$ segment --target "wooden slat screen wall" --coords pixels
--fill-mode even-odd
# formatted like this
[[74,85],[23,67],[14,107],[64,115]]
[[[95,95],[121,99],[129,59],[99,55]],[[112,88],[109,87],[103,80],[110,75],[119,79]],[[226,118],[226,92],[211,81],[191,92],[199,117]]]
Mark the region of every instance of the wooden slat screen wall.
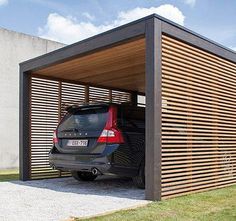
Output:
[[60,176],[59,171],[51,169],[48,162],[48,153],[51,148],[52,144],[52,136],[53,132],[56,127],[58,122],[59,110],[59,82],[55,81],[40,79],[36,78],[32,78],[31,83],[31,131],[30,135],[31,141],[31,169],[30,173],[31,175],[31,179],[56,177]]
[[228,186],[236,183],[236,64],[233,63],[184,43],[163,35],[162,40],[162,198],[166,198]]
[[145,95],[138,95],[137,100],[137,105],[141,107],[145,107],[146,105],[146,99]]
[[112,97],[112,102],[117,103],[124,103],[129,102],[131,98],[130,97],[130,93],[120,91],[112,90],[112,95],[111,93]]
[[101,88],[94,87],[90,87],[89,90],[89,101],[92,102],[111,102],[110,90]]
[[30,173],[31,179],[52,178],[66,176],[71,174],[54,170],[49,166],[48,157],[48,153],[52,145],[52,136],[59,120],[65,115],[65,107],[75,104],[80,104],[86,102],[113,102],[115,103],[130,102],[130,93],[99,88],[52,80],[35,77],[31,77],[31,83],[30,122],[31,127],[30,130],[30,151],[31,159],[30,166],[31,164]]
[[85,95],[86,91],[86,87],[83,85],[74,84],[70,83],[63,82],[59,83],[61,84],[61,115],[60,117],[62,118],[66,112],[65,109],[67,106],[75,104],[80,104],[86,102],[86,97]]

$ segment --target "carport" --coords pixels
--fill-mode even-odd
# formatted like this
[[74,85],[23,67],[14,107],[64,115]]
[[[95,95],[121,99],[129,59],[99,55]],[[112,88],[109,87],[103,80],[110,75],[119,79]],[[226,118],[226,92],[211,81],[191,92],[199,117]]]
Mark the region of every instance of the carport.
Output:
[[146,199],[159,200],[176,196],[227,186],[236,183],[236,89],[235,85],[236,73],[236,54],[232,51],[157,15],[152,15],[71,45],[20,64],[20,176],[21,180],[67,176],[68,174],[50,169],[47,160],[47,154],[50,148],[52,140],[52,132],[58,121],[64,113],[65,106],[76,103],[95,101],[130,102],[137,106],[138,95],[146,97]]

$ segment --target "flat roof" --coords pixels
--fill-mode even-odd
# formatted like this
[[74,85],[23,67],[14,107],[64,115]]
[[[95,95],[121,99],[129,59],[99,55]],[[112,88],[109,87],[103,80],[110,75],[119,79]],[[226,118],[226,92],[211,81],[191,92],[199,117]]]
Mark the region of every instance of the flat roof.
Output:
[[235,52],[188,29],[158,15],[154,14],[121,26],[89,38],[46,54],[40,56],[21,63],[21,72],[28,72],[35,75],[50,78],[72,81],[83,84],[87,84],[105,88],[107,87],[120,89],[130,91],[145,92],[145,66],[146,52],[145,47],[148,21],[152,20],[156,21],[159,30],[164,34],[189,44],[195,47],[211,53],[232,62],[236,63],[236,54]]
[[[107,36],[114,33],[118,32],[132,26],[136,27],[135,26],[136,24],[140,24],[140,27],[135,31],[134,29],[134,35],[144,34],[144,27],[141,27],[145,21],[151,18],[155,18],[165,23],[166,24],[170,25],[183,32],[188,33],[191,35],[196,37],[208,43],[217,48],[222,50],[222,53],[216,53],[216,55],[218,55],[231,61],[236,62],[236,52],[231,49],[226,47],[222,45],[191,30],[174,22],[156,14],[152,14],[152,15],[147,16],[137,20],[121,26],[115,28],[99,34],[83,40],[66,46],[62,48],[56,50],[37,57],[25,61],[19,64],[26,67],[26,64],[34,63],[39,60],[51,56],[62,53],[73,48],[80,48],[81,46],[81,52],[83,52],[82,47],[83,47],[85,43],[89,43],[103,36]],[[162,31],[166,32],[168,27],[164,27]],[[127,38],[130,38],[129,33],[127,33]],[[61,55],[61,59],[65,58]],[[107,41],[108,45],[111,42]],[[75,54],[71,54],[72,57]],[[33,68],[37,68],[36,66]]]

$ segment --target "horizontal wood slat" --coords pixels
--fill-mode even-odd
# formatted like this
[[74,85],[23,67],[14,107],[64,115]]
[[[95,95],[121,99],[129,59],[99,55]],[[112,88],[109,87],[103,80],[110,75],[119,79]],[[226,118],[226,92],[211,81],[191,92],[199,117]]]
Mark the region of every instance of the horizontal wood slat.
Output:
[[[30,137],[31,145],[31,172],[30,170],[31,179],[49,178],[60,177],[60,171],[54,170],[49,166],[48,159],[48,154],[50,149],[52,145],[52,137],[53,131],[56,127],[58,122],[58,116],[60,115],[59,100],[59,94],[60,94],[58,81],[49,80],[32,77],[31,80],[31,103],[30,108],[31,112],[31,119],[30,117],[31,125]],[[40,150],[40,154],[37,153],[36,150]]]
[[104,86],[104,88],[115,88],[123,90],[145,92],[145,38],[140,36],[139,38],[131,39],[128,41],[109,47],[94,51],[72,59],[38,70],[34,71],[34,74],[38,74],[38,76],[52,77],[80,82],[84,84],[92,84],[89,86]]
[[167,36],[163,35],[162,40],[162,163],[162,198],[167,198],[228,186],[236,183],[236,64],[223,59],[182,42]]
[[65,108],[70,105],[79,105],[86,102],[104,102],[125,103],[131,101],[130,93],[100,88],[81,85],[62,81],[46,79],[32,76],[31,80],[30,107],[30,163],[31,167],[30,174],[31,179],[35,179],[52,178],[70,176],[71,173],[54,170],[50,167],[48,159],[48,154],[52,146],[52,135],[59,121],[64,115],[66,113]]

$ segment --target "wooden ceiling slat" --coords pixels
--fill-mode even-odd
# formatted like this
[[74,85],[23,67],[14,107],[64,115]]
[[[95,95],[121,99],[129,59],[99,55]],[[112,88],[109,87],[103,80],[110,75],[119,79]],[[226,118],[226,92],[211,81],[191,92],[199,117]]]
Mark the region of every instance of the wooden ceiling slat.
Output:
[[72,60],[68,61],[35,71],[33,74],[40,76],[48,77],[54,79],[58,78],[66,80],[75,81],[87,84],[102,86],[109,88],[109,87],[124,90],[144,92],[145,84],[145,39],[141,38],[122,44],[108,48],[89,54],[83,55],[85,56],[75,58]]
[[[125,56],[123,55],[127,55],[124,57],[131,57],[131,55],[134,55],[134,52],[140,51],[144,50],[144,39],[139,39],[141,40],[136,40],[132,42],[127,43],[100,51],[76,58],[72,60],[48,67],[48,68],[37,71],[37,73],[41,73],[45,71],[50,72],[48,71],[53,70],[57,71],[61,69],[61,67],[70,68],[70,67],[75,65],[79,67],[82,66],[91,66],[96,65],[100,66],[100,63],[107,59],[114,57],[114,54],[117,58],[121,58]],[[132,47],[134,43],[136,47]]]

